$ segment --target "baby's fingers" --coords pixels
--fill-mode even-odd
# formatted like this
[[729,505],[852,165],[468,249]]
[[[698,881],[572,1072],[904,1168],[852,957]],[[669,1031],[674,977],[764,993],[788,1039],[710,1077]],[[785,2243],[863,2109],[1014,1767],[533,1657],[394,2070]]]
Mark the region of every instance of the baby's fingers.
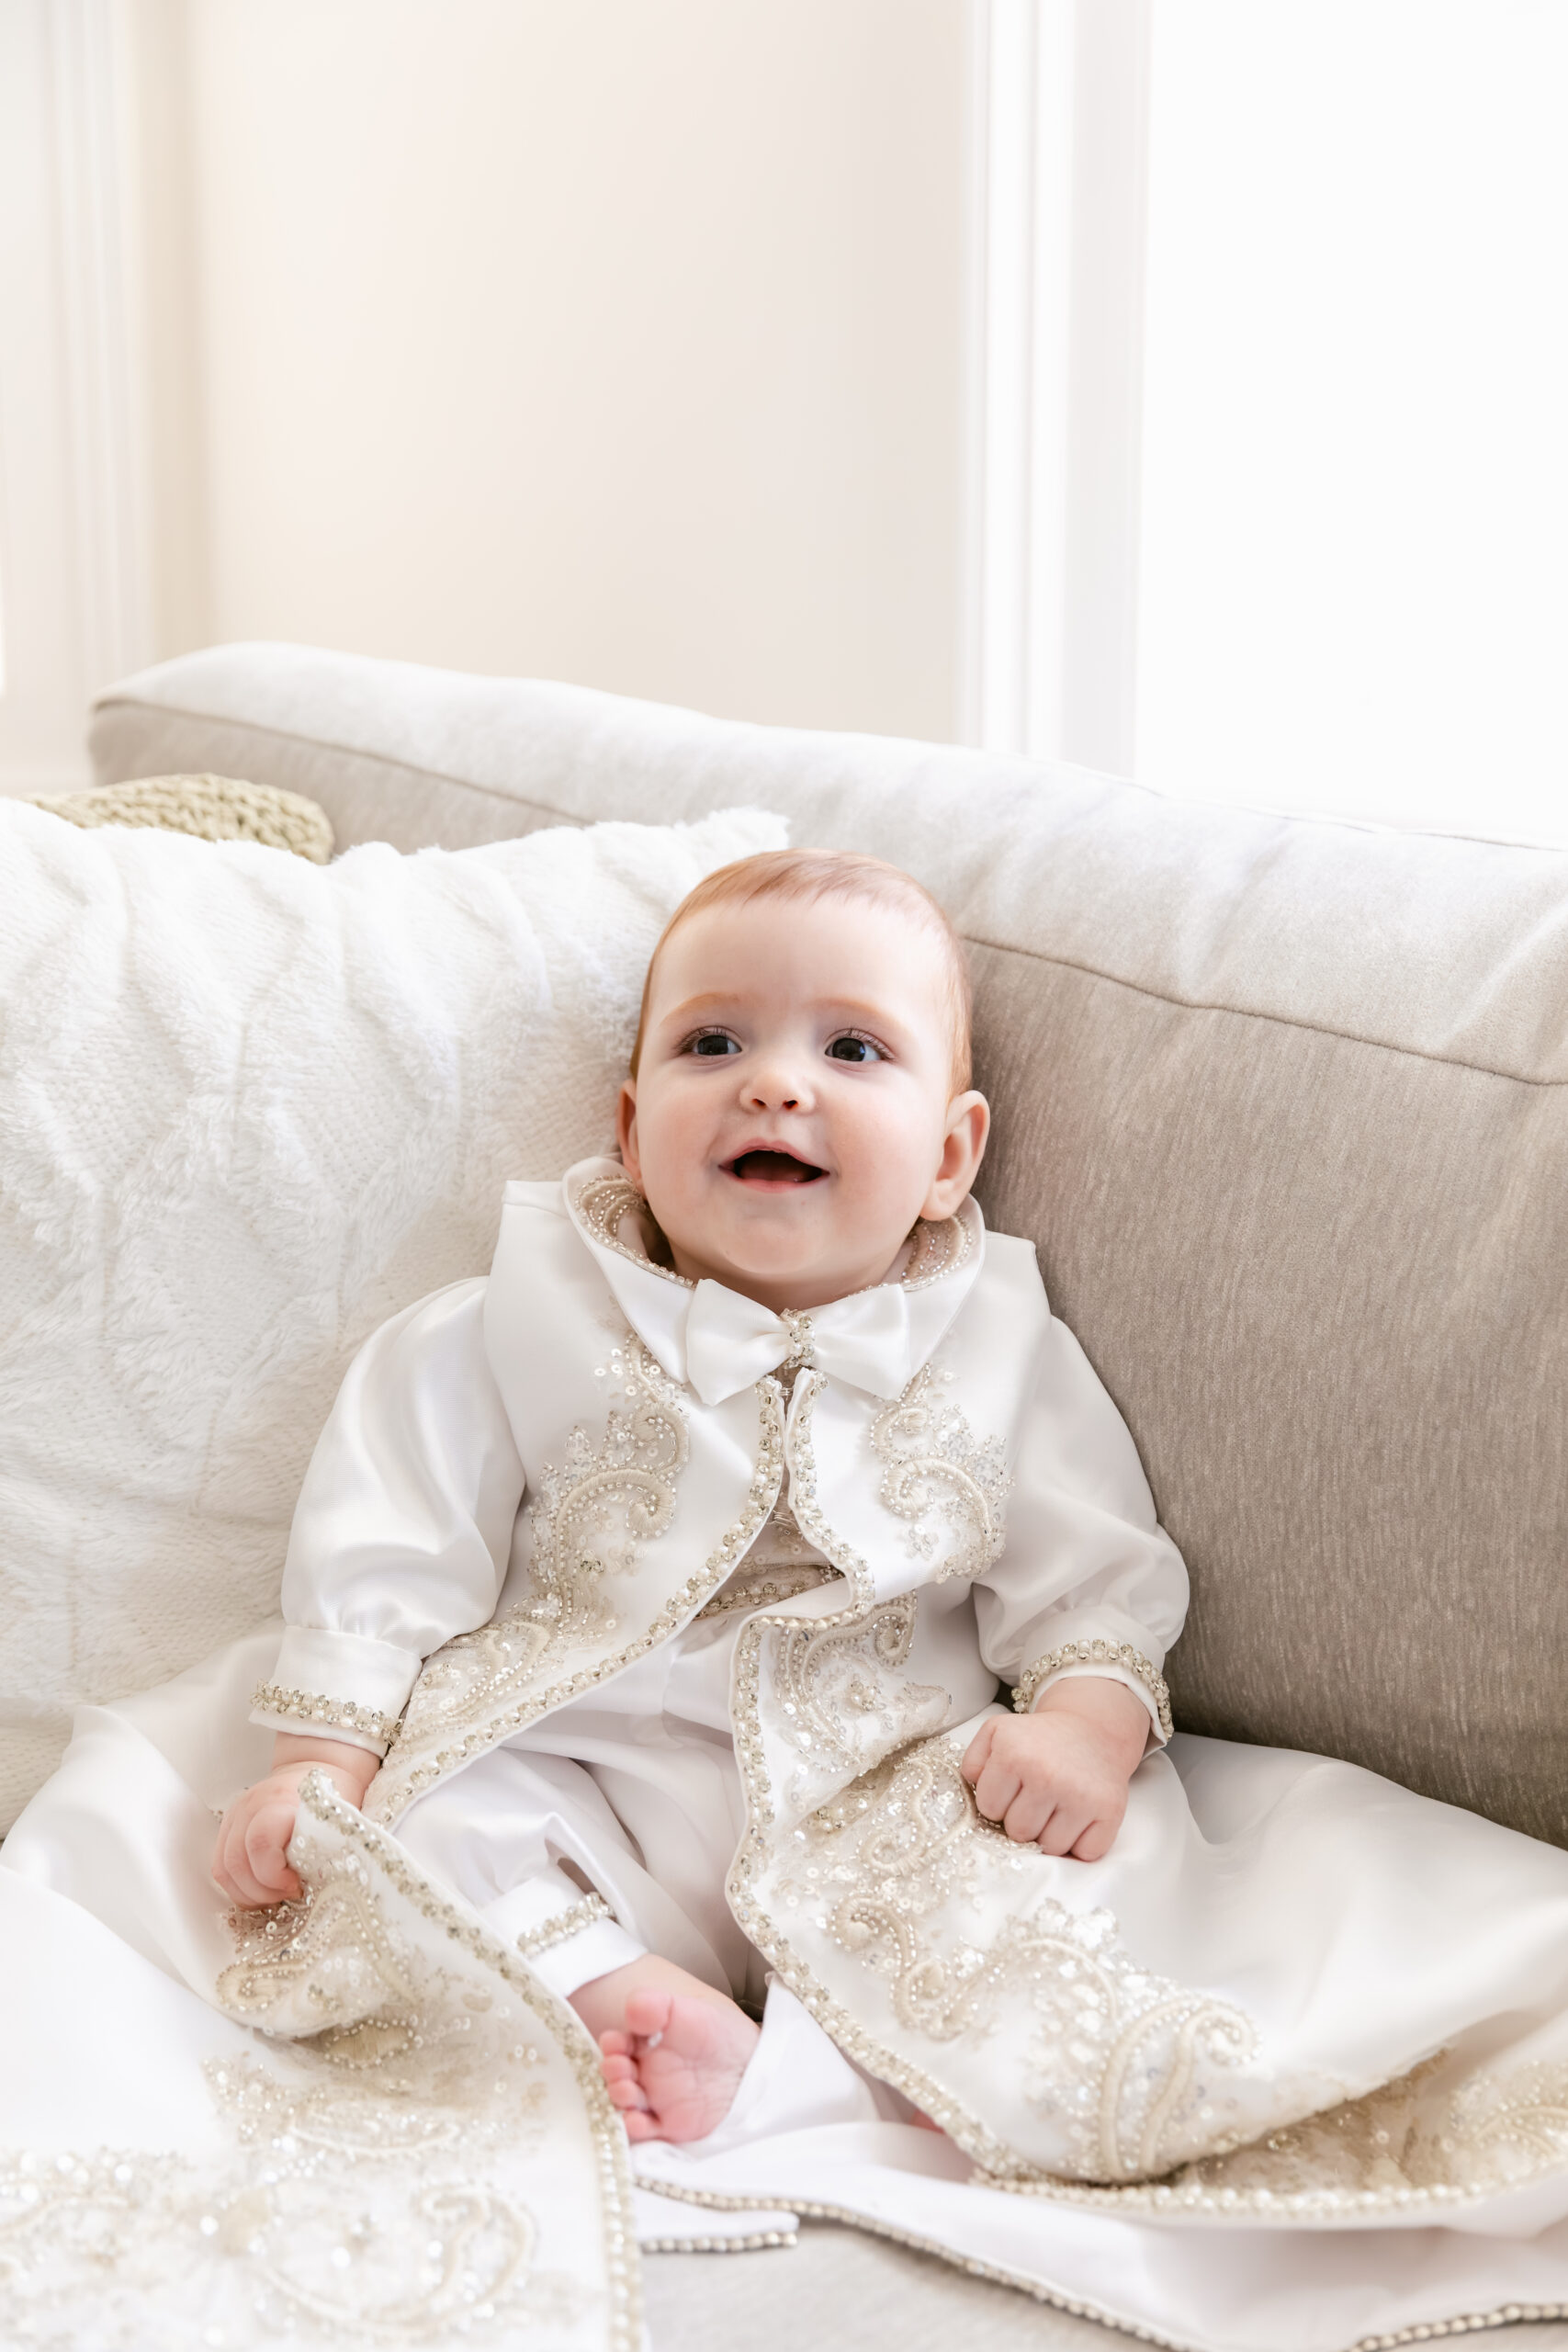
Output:
[[301,1891],[300,1882],[287,1859],[287,1845],[293,1832],[295,1817],[292,1809],[269,1808],[253,1817],[245,1834],[245,1856],[256,1883],[265,1890],[264,1900],[270,1903],[297,1896]]
[[1085,1861],[1094,1861],[1104,1858],[1113,1845],[1120,1824],[1116,1819],[1097,1818],[1089,1823],[1069,1849],[1073,1858]]
[[1054,1800],[1048,1789],[1031,1788],[1026,1782],[1000,1817],[1008,1837],[1019,1844],[1032,1844],[1041,1838],[1053,1815]]
[[1002,1764],[993,1758],[985,1762],[975,1780],[974,1789],[976,1804],[982,1817],[1001,1824],[1022,1790],[1021,1777],[1015,1769]]
[[226,1816],[220,1827],[209,1868],[209,1875],[214,1884],[232,1901],[238,1899],[238,1891],[230,1879],[226,1862],[226,1854],[229,1833],[229,1823]]
[[220,1834],[220,1853],[211,1871],[216,1883],[231,1901],[245,1908],[265,1906],[277,1898],[261,1885],[251,1868],[245,1847],[245,1823],[241,1819],[230,1817]]
[[1035,1840],[1043,1852],[1055,1857],[1077,1855],[1080,1841],[1093,1827],[1091,1815],[1083,1805],[1057,1804],[1038,1833]]
[[962,1776],[973,1785],[978,1779],[990,1753],[999,1718],[991,1715],[984,1722],[966,1749],[960,1767]]

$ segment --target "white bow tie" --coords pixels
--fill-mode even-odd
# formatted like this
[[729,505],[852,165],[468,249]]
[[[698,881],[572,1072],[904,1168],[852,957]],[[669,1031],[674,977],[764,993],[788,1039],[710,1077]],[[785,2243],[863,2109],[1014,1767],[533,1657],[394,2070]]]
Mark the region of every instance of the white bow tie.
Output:
[[899,1396],[912,1376],[908,1298],[899,1283],[884,1284],[808,1311],[787,1310],[782,1316],[706,1278],[697,1283],[687,1308],[684,1337],[687,1378],[704,1403],[712,1406],[751,1385],[791,1358],[886,1399]]

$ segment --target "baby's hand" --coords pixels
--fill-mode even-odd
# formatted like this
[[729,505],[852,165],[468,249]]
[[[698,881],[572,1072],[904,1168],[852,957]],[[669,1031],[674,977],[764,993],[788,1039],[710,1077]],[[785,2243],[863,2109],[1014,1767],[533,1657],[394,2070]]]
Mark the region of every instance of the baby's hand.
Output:
[[1012,1840],[1035,1843],[1047,1854],[1097,1861],[1110,1851],[1125,1813],[1128,1781],[1145,1750],[1149,1725],[1147,1711],[1122,1685],[1105,1679],[1083,1677],[1055,1683],[1032,1715],[988,1717],[966,1750],[961,1768],[982,1815],[1001,1825]]
[[286,1856],[297,1818],[299,1783],[311,1770],[322,1770],[349,1802],[358,1807],[379,1763],[371,1752],[341,1742],[315,1741],[279,1734],[271,1773],[234,1800],[224,1814],[210,1871],[219,1889],[241,1908],[267,1906],[299,1895],[302,1885]]

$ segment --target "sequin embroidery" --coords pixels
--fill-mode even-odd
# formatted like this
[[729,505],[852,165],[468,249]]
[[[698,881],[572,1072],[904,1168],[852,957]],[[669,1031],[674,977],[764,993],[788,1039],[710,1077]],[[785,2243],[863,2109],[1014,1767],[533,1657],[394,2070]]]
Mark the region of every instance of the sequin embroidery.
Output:
[[[1213,2145],[1227,2131],[1222,2074],[1256,2053],[1256,2030],[1235,2007],[1158,1977],[1132,1960],[1108,1911],[1075,1914],[1052,1897],[1029,1903],[1028,1874],[1046,1867],[1033,1849],[1015,1846],[979,1815],[951,1742],[929,1739],[861,1780],[805,1822],[795,1838],[807,1858],[779,1881],[779,1900],[886,1979],[900,2025],[937,2043],[987,2037],[1003,2022],[1030,2031],[1028,2050],[1020,2049],[1027,2098],[1063,2137],[1061,2169],[1089,2178],[1145,2177]],[[966,1921],[999,1901],[1007,1915],[994,1938],[977,1940]]]
[[1011,1483],[1000,1438],[977,1440],[962,1412],[943,1393],[950,1377],[927,1363],[873,1424],[870,1443],[883,1468],[879,1499],[889,1511],[910,1522],[905,1540],[910,1555],[927,1566],[931,1581],[980,1576],[1000,1554],[1005,1539],[1006,1498]]

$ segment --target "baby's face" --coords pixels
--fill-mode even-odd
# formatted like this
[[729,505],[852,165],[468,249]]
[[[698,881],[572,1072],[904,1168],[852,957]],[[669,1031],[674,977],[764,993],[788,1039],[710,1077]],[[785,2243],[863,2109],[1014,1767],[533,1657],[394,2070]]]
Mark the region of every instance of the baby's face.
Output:
[[832,898],[817,903],[776,900],[706,909],[679,927],[658,959],[637,1078],[624,1086],[618,1123],[623,1158],[670,1243],[677,1270],[694,1281],[707,1276],[773,1307],[810,1307],[878,1283],[886,1273],[916,1219],[950,1216],[967,1194],[983,1150],[989,1112],[978,1093],[951,1094],[952,1035],[942,959],[931,935],[895,908]]

